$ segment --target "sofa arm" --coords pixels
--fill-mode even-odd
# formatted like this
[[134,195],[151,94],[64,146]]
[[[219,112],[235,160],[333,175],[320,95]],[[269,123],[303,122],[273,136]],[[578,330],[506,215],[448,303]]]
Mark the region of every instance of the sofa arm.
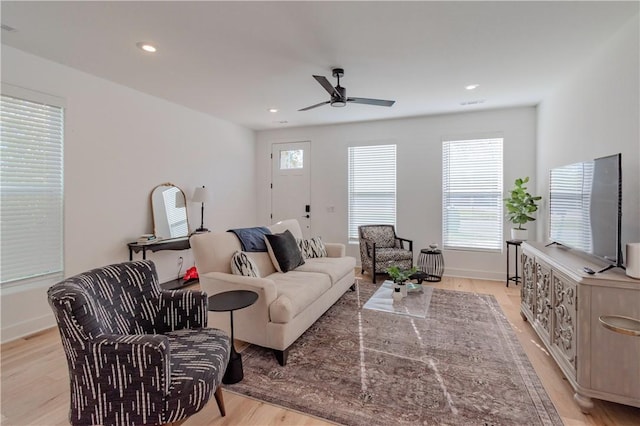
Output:
[[207,326],[207,294],[201,291],[187,290],[176,290],[168,291],[161,291],[160,298],[160,307],[156,323],[157,332],[161,334],[170,331],[185,329],[203,328]]
[[[119,400],[122,394],[131,395],[138,393],[149,396],[151,404],[156,403],[160,408],[164,403],[163,397],[168,394],[171,380],[170,348],[167,336],[155,334],[143,334],[141,335],[103,335],[90,341],[85,350],[85,356],[83,362],[91,364],[83,367],[95,377],[92,383],[95,387],[95,394],[112,394],[114,398],[107,396],[106,401]],[[128,377],[127,381],[102,382],[101,378],[108,379],[112,377],[114,371],[117,371],[120,377]],[[152,382],[148,378],[155,378]]]
[[[274,281],[268,278],[259,278],[242,276],[219,272],[208,272],[199,276],[201,288],[210,295],[233,290],[247,290],[256,292],[259,296],[255,303],[249,307],[238,311],[234,315],[234,322],[235,338],[263,346],[268,346],[267,324],[271,323],[270,314],[270,307],[277,297],[277,291]],[[210,312],[209,327],[215,327],[228,331],[229,315],[225,312],[224,319],[212,317],[219,313]]]
[[334,257],[332,258],[341,257],[345,257],[346,253],[346,248],[344,244],[340,243],[325,243],[325,248],[327,252],[327,257]]

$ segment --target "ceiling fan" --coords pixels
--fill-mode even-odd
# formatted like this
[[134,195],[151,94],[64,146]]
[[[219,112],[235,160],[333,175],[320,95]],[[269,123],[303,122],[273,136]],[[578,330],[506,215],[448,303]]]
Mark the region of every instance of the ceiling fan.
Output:
[[344,74],[344,69],[340,68],[334,68],[332,71],[332,75],[337,78],[337,86],[333,87],[326,77],[314,75],[313,76],[318,82],[330,95],[332,99],[298,110],[301,111],[306,111],[329,103],[332,107],[344,107],[348,103],[356,103],[390,107],[396,102],[392,100],[385,100],[365,98],[347,97],[346,94],[346,88],[340,86],[340,79]]

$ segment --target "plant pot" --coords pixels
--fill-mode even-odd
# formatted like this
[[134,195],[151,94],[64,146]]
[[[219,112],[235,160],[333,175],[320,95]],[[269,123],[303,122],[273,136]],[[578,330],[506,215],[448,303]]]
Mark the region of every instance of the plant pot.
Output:
[[526,229],[522,229],[512,228],[511,231],[511,239],[514,240],[526,241],[528,237],[528,230]]
[[406,283],[403,283],[399,285],[400,287],[400,292],[403,298],[406,297],[407,297],[408,291]]
[[399,301],[402,299],[402,295],[398,286],[396,289],[395,287],[392,293],[392,297],[394,301]]

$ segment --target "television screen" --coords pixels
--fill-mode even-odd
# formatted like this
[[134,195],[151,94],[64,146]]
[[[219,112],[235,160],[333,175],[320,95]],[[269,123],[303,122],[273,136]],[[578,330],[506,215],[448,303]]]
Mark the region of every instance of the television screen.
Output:
[[620,240],[621,224],[621,154],[614,155],[552,169],[550,173],[550,208],[549,237],[553,242],[579,250],[606,260],[617,265],[622,265]]

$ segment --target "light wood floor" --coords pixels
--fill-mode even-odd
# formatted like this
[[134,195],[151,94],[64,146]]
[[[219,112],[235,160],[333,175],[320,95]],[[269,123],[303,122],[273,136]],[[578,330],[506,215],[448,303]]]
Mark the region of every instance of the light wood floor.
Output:
[[[31,336],[0,346],[1,356],[1,425],[68,425],[69,387],[67,366],[57,329],[51,329]],[[640,408],[595,400],[595,407],[591,415],[586,416],[581,413],[573,401],[571,388],[528,324],[522,320],[519,314],[519,287],[512,284],[508,288],[501,282],[454,278],[445,278],[442,282],[432,284],[437,288],[492,294],[496,297],[517,335],[529,358],[564,422],[566,426],[583,425],[640,425]],[[330,424],[317,419],[225,391],[224,396],[228,416],[221,418],[213,400],[202,411],[185,422],[183,426],[210,425],[326,425]]]

